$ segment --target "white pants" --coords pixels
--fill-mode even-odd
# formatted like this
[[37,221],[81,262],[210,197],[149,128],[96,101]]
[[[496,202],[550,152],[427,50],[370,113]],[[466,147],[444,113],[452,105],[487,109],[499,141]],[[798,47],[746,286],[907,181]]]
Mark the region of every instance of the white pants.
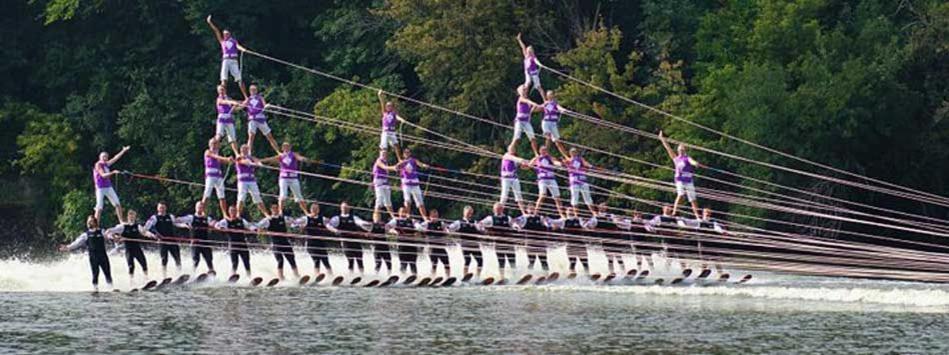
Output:
[[416,205],[417,206],[424,206],[423,198],[422,193],[420,186],[408,186],[402,185],[403,192],[404,206],[412,207],[411,206],[413,199]]
[[292,193],[294,198],[294,202],[299,202],[303,200],[299,179],[290,179],[280,178],[278,182],[279,188],[279,198],[281,201],[287,199],[288,195],[288,188]]
[[555,179],[542,179],[537,182],[540,197],[541,196],[545,196],[545,193],[549,193],[552,198],[560,198],[560,192],[559,187]]
[[514,125],[514,140],[520,139],[521,134],[525,135],[530,140],[534,140],[534,136],[535,134],[531,124],[529,120],[525,121],[515,120]]
[[570,188],[571,198],[571,206],[578,206],[580,197],[582,195],[584,202],[589,206],[593,205],[589,187],[589,184],[584,183],[580,185],[575,185],[571,184]]
[[500,203],[505,205],[509,193],[513,191],[514,199],[518,203],[522,201],[521,187],[518,178],[501,178],[501,190]]
[[226,81],[228,77],[228,72],[233,77],[236,82],[241,82],[241,76],[240,67],[237,59],[223,59],[221,64],[220,79],[222,81]]
[[542,131],[545,136],[550,136],[551,140],[555,142],[559,141],[560,137],[559,129],[558,127],[558,123],[554,121],[550,121],[542,120]]
[[263,202],[261,196],[258,186],[256,182],[242,182],[238,181],[238,197],[237,199],[238,203],[243,203],[248,193],[251,195],[253,203],[258,204]]
[[119,199],[117,195],[112,187],[108,187],[104,188],[96,188],[95,194],[96,196],[96,203],[95,210],[102,210],[104,206],[104,199],[107,198],[113,207],[117,207],[121,206]]
[[205,186],[203,194],[203,198],[206,199],[210,197],[212,193],[212,191],[216,192],[216,195],[219,200],[225,199],[225,194],[224,179],[220,177],[205,177]]
[[532,83],[533,83],[533,88],[539,91],[541,91],[542,90],[539,75],[539,73],[537,74],[532,75],[525,71],[525,76],[524,85],[530,88]]
[[392,207],[391,198],[391,187],[387,185],[380,185],[374,187],[375,197],[375,203],[374,208],[378,208],[385,207],[390,208]]
[[399,143],[397,137],[396,132],[388,131],[383,130],[381,134],[379,149],[387,149],[390,147],[396,147]]
[[234,123],[221,123],[219,120],[216,124],[216,137],[219,139],[225,136],[227,137],[228,143],[236,142],[236,131]]
[[696,191],[693,183],[684,183],[677,181],[675,182],[677,197],[686,195],[689,202],[696,202]]
[[248,125],[248,134],[256,134],[258,130],[263,134],[266,135],[271,133],[271,130],[267,122],[265,121],[249,120]]

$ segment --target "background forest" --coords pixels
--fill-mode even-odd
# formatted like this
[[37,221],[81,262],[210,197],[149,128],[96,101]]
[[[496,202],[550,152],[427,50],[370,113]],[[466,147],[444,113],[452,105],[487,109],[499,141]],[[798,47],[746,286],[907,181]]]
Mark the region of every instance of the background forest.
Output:
[[[503,0],[273,1],[8,0],[0,17],[0,127],[0,206],[0,257],[46,246],[78,231],[94,204],[91,169],[99,151],[133,147],[115,168],[191,181],[203,180],[201,154],[213,132],[215,87],[219,71],[220,48],[203,19],[209,14],[249,49],[507,125],[513,118],[514,88],[523,81],[520,50],[514,36],[521,31],[544,63],[618,93],[724,132],[831,166],[940,195],[949,195],[949,38],[949,3],[937,0],[822,0],[754,1],[749,0],[507,1]],[[377,126],[378,102],[374,93],[253,57],[244,56],[244,81],[259,84],[271,104]],[[651,132],[662,129],[676,139],[770,163],[829,174],[674,121],[544,72],[544,86],[559,91],[562,106]],[[270,115],[276,139],[293,141],[302,154],[335,164],[367,169],[375,158],[378,137]],[[944,218],[948,212],[698,152],[695,157],[707,165],[767,181],[855,201]],[[670,165],[658,142],[567,118],[560,129],[568,140],[653,163]],[[414,123],[501,153],[511,132],[461,117],[401,102],[402,115]],[[187,212],[200,194],[200,189],[119,177],[118,192],[125,205],[150,214],[157,200],[169,201],[173,213]],[[498,161],[419,145],[415,154],[448,168],[496,175]],[[304,194],[323,201],[349,200],[363,207],[371,203],[371,193],[365,187],[304,178]],[[587,157],[592,163],[634,175],[670,180],[671,171],[591,152]],[[615,191],[645,199],[672,202],[673,194],[623,184],[603,183]],[[717,209],[789,220],[772,212],[731,205],[711,205]],[[304,170],[365,180],[366,176],[321,164]],[[276,174],[269,170],[258,174],[264,192],[276,192]],[[448,217],[457,217],[460,209],[448,201],[428,199]],[[610,204],[655,213],[655,208],[615,197]],[[718,176],[749,187],[773,189],[760,183]],[[272,154],[261,139],[256,146],[259,157]],[[238,136],[243,136],[245,119],[239,115]],[[706,187],[753,193],[708,183]],[[403,127],[406,133],[428,136],[425,132]]]

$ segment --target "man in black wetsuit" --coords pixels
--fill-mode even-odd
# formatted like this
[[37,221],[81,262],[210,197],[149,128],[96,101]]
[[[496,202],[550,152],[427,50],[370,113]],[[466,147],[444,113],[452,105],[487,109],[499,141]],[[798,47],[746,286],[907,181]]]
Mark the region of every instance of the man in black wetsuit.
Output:
[[[470,206],[465,206],[463,210],[463,218],[453,222],[447,226],[448,232],[452,235],[458,237],[463,254],[464,275],[479,273],[479,267],[483,265],[483,261],[479,246],[482,239],[480,238],[482,227],[478,222],[474,220],[474,209]],[[471,258],[475,259],[476,266],[474,271],[470,271],[468,265]]]
[[204,259],[208,272],[214,275],[212,242],[210,236],[210,229],[216,222],[206,214],[205,202],[199,201],[195,204],[195,213],[174,219],[176,224],[187,226],[190,230],[191,234],[191,248],[193,272],[197,274],[197,268],[202,258]]
[[418,236],[418,230],[414,222],[409,215],[409,208],[402,206],[398,212],[398,216],[387,224],[387,230],[391,233],[397,235],[397,243],[392,247],[397,251],[401,264],[400,271],[412,274],[418,273],[417,266],[416,267],[419,252],[418,247],[414,245],[419,243]]
[[162,267],[162,273],[163,277],[167,277],[167,266],[169,254],[174,261],[178,271],[180,274],[181,268],[180,250],[175,231],[176,226],[174,216],[167,213],[167,205],[161,201],[157,206],[157,213],[149,218],[145,225],[145,229],[154,233],[159,240],[159,248]]
[[528,250],[529,257],[538,257],[543,270],[548,270],[547,247],[551,239],[549,223],[547,217],[537,214],[534,206],[528,205],[525,210],[527,213],[514,219],[514,227],[520,230],[525,240],[525,246]]
[[219,221],[215,224],[215,228],[224,230],[228,237],[228,243],[229,255],[232,267],[232,275],[237,275],[238,262],[242,260],[247,277],[251,277],[250,256],[248,239],[252,237],[250,231],[255,231],[257,228],[254,224],[242,218],[238,213],[236,206],[233,205],[228,207],[228,217]]
[[284,260],[289,265],[296,279],[300,277],[296,262],[292,244],[288,235],[288,226],[292,224],[292,220],[288,216],[284,215],[280,204],[272,204],[270,210],[271,212],[270,217],[266,217],[257,224],[258,229],[266,230],[271,242],[271,248],[277,264],[277,273],[280,280],[284,280]]
[[146,281],[148,277],[148,271],[147,262],[141,245],[147,241],[146,237],[154,239],[154,235],[146,230],[143,226],[139,225],[137,219],[137,213],[133,210],[128,210],[125,223],[121,223],[105,231],[105,235],[116,241],[121,241],[124,245],[126,261],[129,272],[129,277],[130,289],[133,285],[135,270],[135,262],[138,262]]
[[570,260],[570,268],[573,273],[577,273],[577,265],[576,260],[579,259],[583,267],[588,269],[589,267],[586,249],[586,238],[591,236],[590,226],[591,220],[584,221],[578,216],[576,207],[572,206],[567,208],[567,217],[556,220],[548,221],[553,230],[558,230],[558,238],[567,240],[567,253]]
[[326,225],[328,229],[346,240],[340,243],[340,245],[346,258],[349,262],[349,269],[354,273],[361,273],[363,269],[362,244],[357,240],[364,238],[364,232],[369,232],[372,228],[372,223],[366,221],[351,213],[351,208],[348,203],[344,201],[340,205],[340,214],[331,218]]
[[495,242],[496,248],[495,248],[499,264],[499,272],[504,266],[504,258],[508,259],[512,268],[515,268],[515,262],[514,243],[511,239],[514,231],[512,227],[512,218],[504,212],[504,206],[498,202],[493,205],[493,214],[482,219],[480,223],[485,229],[489,235],[500,239]]
[[430,258],[432,266],[432,275],[436,274],[438,262],[442,262],[446,271],[446,275],[450,275],[450,265],[448,257],[447,248],[449,242],[447,238],[447,224],[439,218],[439,213],[435,208],[429,210],[429,216],[428,220],[423,222],[418,225],[419,229],[422,230],[430,249]]
[[92,276],[92,283],[95,291],[98,291],[98,281],[100,269],[110,289],[112,286],[112,279],[109,261],[105,244],[105,236],[103,232],[99,227],[98,219],[91,215],[87,217],[87,231],[83,233],[74,241],[68,245],[60,245],[60,251],[68,251],[76,249],[84,245],[87,249]]
[[372,226],[369,232],[369,238],[380,242],[373,244],[373,254],[376,260],[376,263],[374,269],[376,273],[381,273],[382,266],[386,264],[388,271],[392,271],[391,267],[392,263],[391,244],[395,241],[395,237],[390,238],[387,232],[387,224],[382,221],[382,213],[376,210],[373,214],[373,219]]
[[294,223],[295,226],[303,229],[304,234],[308,236],[306,243],[307,250],[313,262],[314,268],[314,273],[317,277],[321,274],[320,269],[321,264],[326,266],[328,272],[332,274],[331,265],[329,259],[330,241],[324,238],[330,237],[329,231],[325,225],[326,221],[320,212],[320,208],[318,203],[312,203],[308,213],[304,216],[297,219]]

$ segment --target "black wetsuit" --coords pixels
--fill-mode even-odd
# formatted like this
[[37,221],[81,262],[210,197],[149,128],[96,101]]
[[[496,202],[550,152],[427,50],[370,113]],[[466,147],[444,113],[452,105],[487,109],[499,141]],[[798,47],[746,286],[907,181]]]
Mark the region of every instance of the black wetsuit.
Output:
[[135,262],[137,261],[143,272],[147,273],[148,270],[147,263],[142,247],[142,242],[144,238],[140,231],[140,226],[136,224],[123,224],[123,231],[121,235],[125,249],[125,255],[130,275],[135,272]]
[[[535,241],[544,241],[548,239],[549,228],[543,223],[542,217],[535,215],[525,217],[525,222],[522,228],[525,235],[525,239],[528,241],[534,240]],[[542,242],[542,248],[533,254],[529,251],[528,255],[536,255],[540,260],[542,268],[546,270],[548,267],[546,247],[546,243]]]
[[508,259],[513,268],[515,265],[515,258],[514,248],[510,241],[506,239],[512,237],[511,218],[507,215],[492,215],[491,217],[492,226],[488,230],[488,234],[495,237],[504,239],[496,242],[496,253],[500,268],[504,267],[503,263],[504,257]]
[[430,259],[433,267],[437,266],[438,261],[441,261],[447,269],[449,266],[449,261],[447,251],[448,240],[445,231],[445,224],[441,221],[432,221],[427,224],[427,228],[424,233],[430,246]]
[[382,263],[386,263],[391,266],[392,261],[388,236],[386,232],[385,224],[381,223],[373,223],[372,228],[370,232],[372,239],[383,241],[383,243],[378,243],[374,244],[374,255],[377,260],[376,270],[381,269]]
[[[323,262],[329,269],[330,265],[328,254],[329,256],[330,242],[324,239],[312,238],[308,238],[306,245],[307,250],[313,261],[315,269]],[[325,226],[324,216],[311,217],[306,216],[306,225],[303,230],[305,234],[312,237],[325,237],[330,236]]]
[[[165,240],[159,245],[160,257],[162,266],[166,266],[168,262],[168,257],[170,254],[174,261],[177,267],[181,267],[180,248],[176,242],[169,240]],[[157,215],[157,214],[153,216],[156,220],[154,227],[156,234],[161,238],[172,238],[175,234],[175,228],[171,214]]]
[[[418,253],[418,247],[413,245],[397,244],[398,253],[402,269],[407,270],[411,270],[411,267],[417,263]],[[413,221],[410,219],[396,219],[396,223],[395,227],[398,233],[398,238],[399,242],[418,243],[414,240],[409,239],[417,235]]]
[[459,228],[455,233],[459,234],[463,251],[464,262],[463,263],[467,265],[469,259],[473,257],[477,261],[478,265],[483,266],[483,259],[480,247],[481,238],[479,238],[480,232],[477,228],[474,220],[461,219],[457,221],[459,224]]
[[292,269],[297,269],[293,248],[289,238],[285,235],[288,231],[285,216],[282,215],[269,218],[268,223],[268,231],[274,233],[269,236],[272,243],[272,249],[277,265],[277,269],[283,269],[285,259]]
[[[569,218],[564,220],[563,231],[568,237],[577,236],[587,236],[587,231],[583,228],[579,218]],[[582,264],[586,268],[588,268],[588,262],[586,248],[583,246],[572,246],[567,248],[568,256],[570,259],[571,264],[570,268],[575,270],[576,264],[576,258],[579,258]],[[576,244],[575,242],[570,244]]]
[[209,271],[213,271],[213,256],[209,234],[209,216],[203,216],[191,215],[192,220],[191,225],[191,235],[193,242],[191,249],[193,267],[197,268],[202,257]]
[[112,279],[109,260],[106,249],[103,231],[100,229],[86,231],[86,246],[89,258],[90,265],[92,273],[92,282],[94,286],[98,284],[99,273],[102,272],[107,283],[112,285]]
[[675,231],[678,229],[677,220],[675,217],[662,215],[660,218],[660,224],[658,227],[658,234],[663,237],[660,238],[663,250],[670,256],[674,256],[683,251],[683,246],[686,245],[680,234]]
[[363,269],[362,244],[354,240],[360,237],[359,234],[364,231],[356,224],[354,216],[350,214],[347,216],[338,215],[338,226],[336,227],[340,232],[340,236],[347,240],[342,242],[341,241],[340,245],[345,255],[349,262],[349,268],[353,269],[358,266],[359,269]]
[[243,262],[244,268],[248,275],[250,272],[250,260],[249,245],[247,241],[248,237],[243,219],[239,218],[235,220],[227,220],[228,237],[229,245],[229,255],[233,271],[237,269],[239,260]]

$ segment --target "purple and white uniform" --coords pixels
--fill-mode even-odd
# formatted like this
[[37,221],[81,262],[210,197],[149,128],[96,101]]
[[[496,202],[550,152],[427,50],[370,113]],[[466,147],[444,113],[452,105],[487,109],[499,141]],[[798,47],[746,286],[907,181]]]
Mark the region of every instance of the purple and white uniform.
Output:
[[417,206],[424,206],[418,175],[419,164],[415,158],[408,158],[403,163],[400,170],[401,180],[403,192],[404,204],[410,207],[413,200]]
[[555,142],[560,139],[559,129],[558,126],[560,117],[562,112],[557,100],[550,100],[543,104],[543,110],[542,131],[545,136],[549,137]]
[[567,167],[568,169],[571,197],[571,205],[576,207],[579,203],[579,200],[581,196],[588,206],[592,206],[592,200],[585,170],[582,160],[578,157],[573,157],[568,163]]
[[278,183],[279,187],[279,199],[284,201],[287,197],[288,188],[293,194],[295,202],[299,202],[303,200],[302,191],[299,179],[299,162],[295,153],[291,151],[286,153],[281,153],[279,163],[280,171]]
[[248,118],[248,134],[255,134],[259,130],[261,133],[266,135],[272,133],[264,113],[266,105],[265,99],[258,94],[254,94],[247,98],[245,102]]
[[238,176],[238,202],[241,203],[245,200],[247,194],[250,194],[254,203],[262,203],[262,200],[257,182],[255,176],[255,166],[250,163],[251,157],[247,156],[243,156],[235,165]]
[[534,140],[534,131],[530,122],[532,108],[530,104],[519,99],[516,101],[516,114],[514,124],[514,138],[515,140],[519,139],[522,134],[526,135],[529,140]]
[[385,164],[385,160],[381,157],[379,157],[374,165],[372,172],[373,178],[373,184],[375,196],[375,208],[386,207],[391,208],[391,189],[389,185],[389,180],[388,171],[375,164]]
[[203,197],[205,200],[211,196],[212,191],[216,192],[216,196],[220,200],[225,198],[225,192],[223,175],[221,169],[221,163],[216,159],[210,155],[210,152],[206,151],[204,156],[205,178],[205,187]]
[[101,175],[99,171],[101,169],[105,173],[109,173],[109,165],[107,162],[97,161],[93,169],[93,178],[95,187],[96,203],[95,210],[102,210],[104,206],[104,200],[107,198],[114,207],[120,206],[120,201],[112,186],[110,178]]
[[556,180],[554,172],[554,162],[553,158],[546,154],[539,156],[535,162],[535,170],[537,177],[537,181],[539,193],[542,197],[546,193],[555,198],[559,198],[560,194],[559,187]]
[[517,173],[517,161],[512,157],[506,154],[502,159],[500,172],[501,180],[501,190],[500,203],[505,204],[507,200],[509,193],[513,191],[515,202],[522,202],[521,188]]
[[222,82],[227,80],[228,72],[233,77],[235,81],[240,82],[241,78],[240,68],[238,62],[239,50],[237,41],[233,36],[229,36],[221,41],[220,44],[222,52],[222,62],[220,74],[220,79]]
[[381,118],[381,123],[382,131],[380,141],[380,149],[386,149],[390,147],[396,147],[399,143],[397,138],[396,131],[398,120],[398,113],[394,110],[389,111],[385,111]]
[[225,101],[230,101],[230,98],[225,95],[219,95],[216,100],[217,121],[216,122],[216,136],[219,140],[226,135],[228,142],[236,142],[236,130],[232,113],[233,107]]
[[696,192],[693,179],[695,167],[691,158],[684,154],[678,156],[674,159],[675,169],[675,178],[674,178],[677,194],[677,196],[686,196],[689,202],[692,202],[696,200]]
[[537,61],[535,56],[529,56],[524,59],[524,71],[525,79],[524,84],[526,87],[530,87],[533,82],[533,88],[541,92],[541,85],[539,75],[540,71],[540,67]]

